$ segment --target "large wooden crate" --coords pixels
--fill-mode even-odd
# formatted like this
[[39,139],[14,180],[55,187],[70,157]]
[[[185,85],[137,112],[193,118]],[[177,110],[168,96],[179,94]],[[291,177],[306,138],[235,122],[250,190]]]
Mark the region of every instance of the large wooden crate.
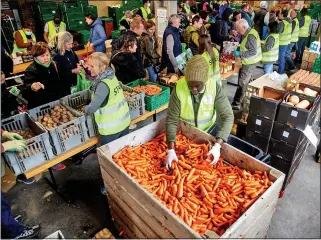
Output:
[[[165,131],[165,120],[160,120],[108,144],[103,146],[98,149],[98,157],[104,182],[108,195],[108,200],[113,218],[118,229],[126,232],[125,237],[130,238],[201,238],[201,236],[188,226],[178,217],[163,205],[146,190],[141,187],[136,180],[132,178],[112,160],[112,155],[128,145],[134,146],[139,145],[151,140]],[[274,182],[266,192],[232,225],[226,231],[221,238],[265,238],[274,212],[276,208],[278,197],[285,177],[283,173],[263,163],[227,144],[223,144],[221,151],[221,155],[226,161],[243,169],[251,171],[257,170],[269,172],[270,180]],[[199,138],[201,137],[204,141],[213,140],[212,136],[180,121],[179,128],[183,134],[191,139]],[[207,231],[203,237],[208,238],[220,238],[215,232],[211,231]]]

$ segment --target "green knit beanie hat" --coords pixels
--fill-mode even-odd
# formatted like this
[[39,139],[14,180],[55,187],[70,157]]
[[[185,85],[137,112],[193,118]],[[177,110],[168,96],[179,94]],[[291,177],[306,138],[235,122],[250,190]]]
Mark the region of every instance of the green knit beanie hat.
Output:
[[196,55],[191,58],[191,59],[187,64],[185,73],[185,77],[186,81],[193,81],[206,83],[208,79],[208,71],[209,69],[208,64],[205,59],[205,58],[200,55]]

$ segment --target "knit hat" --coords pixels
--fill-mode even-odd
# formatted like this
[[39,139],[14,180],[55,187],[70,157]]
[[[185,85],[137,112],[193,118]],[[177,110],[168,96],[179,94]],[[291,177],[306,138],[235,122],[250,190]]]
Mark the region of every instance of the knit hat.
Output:
[[203,82],[203,83],[207,82],[208,78],[208,71],[209,69],[208,64],[205,59],[205,58],[200,55],[196,55],[191,58],[191,59],[187,64],[185,73],[185,77],[186,81],[190,81]]

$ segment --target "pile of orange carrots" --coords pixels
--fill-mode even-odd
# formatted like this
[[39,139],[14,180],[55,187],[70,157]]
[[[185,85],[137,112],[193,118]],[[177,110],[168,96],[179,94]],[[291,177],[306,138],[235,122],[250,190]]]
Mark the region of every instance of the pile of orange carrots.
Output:
[[144,94],[151,96],[159,94],[162,90],[161,88],[156,85],[153,85],[149,84],[147,85],[139,85],[135,87],[134,88],[135,91],[141,92],[142,91],[146,93]]
[[174,161],[169,172],[166,170],[165,165],[167,150],[166,138],[164,134],[159,135],[153,140],[142,145],[132,147],[127,146],[113,155],[113,160],[141,185],[157,198],[163,204],[171,211],[179,217],[189,226],[202,236],[208,230],[212,230],[221,236],[272,184],[266,172],[256,171],[252,173],[227,163],[221,158],[216,165],[210,165],[210,160],[206,158],[210,146],[207,144],[196,144],[180,133],[177,135],[176,152],[179,160],[177,165]]

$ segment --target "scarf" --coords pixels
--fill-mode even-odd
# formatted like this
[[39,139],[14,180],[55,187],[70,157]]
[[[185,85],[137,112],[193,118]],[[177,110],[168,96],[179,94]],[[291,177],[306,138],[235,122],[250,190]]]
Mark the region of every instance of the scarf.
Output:
[[95,91],[95,90],[97,86],[101,80],[108,79],[113,79],[115,75],[115,74],[112,68],[108,67],[110,68],[108,68],[103,72],[96,76],[95,80],[94,78],[94,83],[92,85],[90,89],[91,91]]
[[38,64],[47,68],[50,66],[53,61],[51,57],[49,63],[45,64],[40,62],[37,58],[34,58],[34,61]]

